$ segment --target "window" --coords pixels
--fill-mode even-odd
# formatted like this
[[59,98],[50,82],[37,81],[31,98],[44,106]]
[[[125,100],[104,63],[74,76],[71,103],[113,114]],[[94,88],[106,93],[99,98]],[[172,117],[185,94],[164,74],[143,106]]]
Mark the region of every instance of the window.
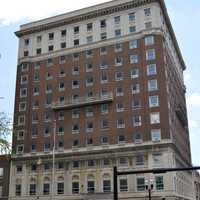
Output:
[[54,33],[49,33],[49,40],[53,40],[54,38]]
[[60,46],[63,50],[63,48],[66,48],[66,42],[62,42],[61,44],[60,42]]
[[87,50],[86,53],[86,58],[90,58],[93,57],[93,51],[91,50]]
[[65,28],[64,30],[61,30],[61,37],[65,37],[67,32]]
[[146,17],[150,16],[151,14],[151,9],[150,8],[146,8],[145,10],[144,8],[144,13]]
[[106,72],[102,72],[101,75],[100,79],[102,84],[109,82],[108,81],[108,76]]
[[80,164],[80,161],[73,161],[73,168],[79,168]]
[[21,71],[23,72],[27,72],[29,70],[29,66],[28,63],[22,63],[21,66]]
[[51,46],[48,46],[48,51],[53,51],[54,50],[54,46],[53,45],[49,45]]
[[111,181],[109,180],[103,180],[103,191],[104,193],[109,192],[111,192]]
[[133,12],[134,13],[129,13],[129,21],[135,21],[136,17],[135,13]]
[[88,145],[92,145],[93,143],[93,139],[91,138],[87,138],[86,143]]
[[123,88],[121,87],[117,87],[116,90],[116,96],[123,96],[124,95]]
[[105,47],[101,47],[100,50],[100,55],[106,55],[107,53],[107,48]]
[[78,46],[79,44],[79,39],[75,39],[74,42],[74,46]]
[[58,141],[58,150],[61,150],[59,151],[63,150],[64,146],[64,142],[62,141]]
[[86,117],[92,117],[94,115],[93,108],[94,107],[86,107],[85,111],[86,113]]
[[116,16],[115,18],[114,16],[114,22],[115,24],[119,24],[120,22],[120,16]]
[[87,163],[88,167],[94,167],[96,164],[95,160],[88,160]]
[[33,125],[32,132],[32,138],[36,138],[38,134],[38,128],[34,126]]
[[73,145],[71,146],[75,147],[78,147],[79,145],[79,141],[80,140],[76,139],[73,141]]
[[20,97],[22,97],[20,98],[27,97],[27,88],[21,88],[20,91]]
[[93,36],[88,36],[86,39],[87,43],[92,43],[93,41]]
[[20,102],[19,105],[19,111],[21,112],[22,111],[26,111],[26,102]]
[[123,45],[121,43],[117,43],[116,45],[115,43],[115,52],[119,52],[122,51]]
[[121,66],[123,63],[123,58],[121,57],[116,57],[115,60],[115,65],[117,66]]
[[74,53],[73,56],[73,60],[79,60],[79,53]]
[[63,56],[60,56],[59,59],[59,64],[64,64],[66,62],[66,58],[63,54]]
[[125,123],[124,119],[118,119],[117,122],[117,128],[125,128]]
[[25,75],[21,76],[21,84],[27,84],[28,82],[28,75]]
[[34,172],[37,170],[37,165],[33,163],[32,165],[31,163],[31,171]]
[[133,116],[133,126],[135,127],[143,125],[142,124],[142,119],[140,115],[137,115]]
[[122,166],[128,166],[128,159],[124,157],[123,157],[119,159],[119,165]]
[[158,89],[157,84],[157,80],[155,79],[151,80],[149,80],[148,83],[148,91],[154,91]]
[[87,185],[87,189],[88,193],[94,193],[95,191],[95,182],[92,180],[88,180]]
[[104,144],[102,145],[107,144],[109,143],[108,138],[109,137],[102,137],[101,140],[101,144]]
[[156,176],[155,178],[156,186],[156,190],[164,190],[164,183],[163,176]]
[[79,80],[72,80],[72,89],[80,88],[79,87]]
[[78,66],[74,66],[72,69],[72,75],[79,75],[80,71],[80,67]]
[[138,55],[136,54],[132,54],[134,55],[130,55],[130,62],[131,64],[135,64],[139,62],[138,57]]
[[79,192],[79,182],[72,182],[72,193],[74,194],[78,194]]
[[101,128],[104,129],[108,129],[109,127],[109,123],[107,119],[103,119],[102,121],[101,119]]
[[34,153],[36,152],[36,144],[32,144],[31,147],[31,152]]
[[87,63],[86,66],[86,72],[92,72],[93,70],[93,64],[91,63]]
[[145,39],[145,46],[153,45],[154,43],[154,36],[152,35],[150,36],[146,36]]
[[80,110],[78,109],[73,109],[72,112],[72,118],[79,118],[80,112]]
[[115,75],[115,80],[118,81],[124,80],[123,79],[123,72],[116,72]]
[[126,142],[125,137],[124,135],[119,135],[118,138],[118,142],[119,144],[124,143]]
[[65,89],[65,83],[64,82],[60,82],[59,85],[59,91],[64,91]]
[[101,107],[101,113],[103,114],[107,114],[108,112],[108,104],[102,104]]
[[159,97],[157,96],[149,96],[149,106],[150,108],[154,107],[158,107],[159,105]]
[[17,173],[21,173],[23,170],[23,166],[21,165],[17,165],[16,167],[16,171]]
[[93,132],[93,128],[94,128],[93,122],[87,122],[86,125],[86,132]]
[[135,83],[137,84],[133,84],[131,88],[132,90],[132,94],[136,94],[140,93],[140,87],[139,83]]
[[18,117],[18,125],[25,125],[25,116],[23,115],[19,116]]
[[36,184],[35,183],[31,183],[30,185],[29,192],[30,195],[36,195]]
[[155,129],[151,130],[151,138],[153,142],[160,141],[161,139],[161,130],[159,129]]
[[29,55],[29,51],[27,50],[25,51],[24,52],[24,57],[30,56]]
[[136,155],[135,159],[135,163],[137,166],[140,165],[144,165],[144,155]]
[[45,195],[49,195],[50,191],[50,184],[48,183],[44,183],[43,186],[43,194]]
[[136,32],[136,26],[130,26],[129,29],[130,34],[131,33]]
[[72,127],[72,132],[73,134],[78,133],[79,133],[80,130],[79,125],[79,124],[75,123],[77,124],[73,124]]
[[86,86],[92,86],[94,82],[94,80],[93,76],[88,76],[86,79]]
[[105,19],[100,21],[100,26],[101,28],[105,28],[106,26],[106,20]]
[[58,134],[63,135],[64,133],[64,127],[62,126],[61,125],[58,129]]
[[57,184],[57,194],[64,194],[64,182],[60,182],[58,183]]
[[146,50],[146,59],[147,61],[152,60],[154,60],[156,58],[155,49],[150,49]]
[[65,72],[64,69],[61,69],[59,73],[59,77],[64,77],[65,76]]
[[88,23],[87,26],[87,30],[88,32],[92,31],[93,27],[93,23]]
[[45,143],[44,146],[44,152],[49,152],[50,150],[50,145],[51,147],[50,143]]
[[129,42],[129,49],[134,49],[138,47],[138,41],[136,40],[132,40],[130,41]]
[[35,72],[34,75],[34,81],[39,81],[40,79],[40,77],[39,72]]
[[148,29],[152,28],[152,22],[146,22],[145,24],[145,28]]
[[105,32],[103,33],[101,33],[100,38],[101,36],[101,40],[103,40],[107,39],[107,33]]
[[145,178],[137,178],[137,191],[145,191]]
[[143,133],[137,132],[134,134],[134,141],[137,145],[137,143],[142,143],[143,139],[142,134]]
[[103,165],[105,166],[109,166],[111,162],[110,163],[110,159],[107,159],[107,158],[103,160]]
[[0,177],[3,177],[4,173],[4,168],[0,168]]
[[24,43],[26,47],[27,46],[29,45],[29,39],[27,38],[28,39],[24,39]]
[[147,74],[148,76],[152,75],[156,75],[157,74],[156,65],[157,64],[150,64],[148,65],[147,66]]
[[21,196],[21,184],[16,184],[15,189],[15,195],[17,196]]
[[137,109],[141,108],[141,100],[137,99],[133,99],[132,103],[132,107],[133,109]]
[[16,133],[18,133],[17,138],[19,140],[23,140],[24,139],[24,135],[25,131],[24,130],[20,130]]
[[100,69],[106,69],[108,67],[107,62],[106,60],[102,60],[100,64]]
[[123,112],[124,111],[124,107],[123,103],[117,103],[116,106],[116,111],[119,112]]
[[127,192],[128,190],[128,184],[127,179],[120,179],[120,192]]
[[53,65],[53,61],[52,58],[48,58],[50,59],[47,59],[47,66],[52,66]]
[[139,69],[137,68],[135,68],[131,70],[131,79],[134,79],[139,77]]
[[42,39],[42,36],[40,34],[39,37],[38,35],[36,39],[37,43],[41,43]]
[[115,29],[115,37],[120,37],[121,35],[121,29],[117,29],[116,31]]
[[153,124],[159,124],[160,122],[160,113],[156,112],[158,113],[151,113],[150,116],[150,123]]
[[74,34],[78,34],[79,32],[79,26],[75,26],[77,27],[74,27]]
[[47,84],[46,89],[46,94],[52,93],[52,85],[51,84]]

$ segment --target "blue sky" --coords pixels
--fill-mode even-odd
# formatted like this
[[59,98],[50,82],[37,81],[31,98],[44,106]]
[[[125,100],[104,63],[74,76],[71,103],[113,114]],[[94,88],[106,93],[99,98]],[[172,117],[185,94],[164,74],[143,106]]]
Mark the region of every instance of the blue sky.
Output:
[[[0,61],[0,98],[2,95],[5,99],[0,99],[0,110],[5,112],[11,116],[13,115],[15,90],[16,69],[17,55],[18,41],[14,34],[15,31],[19,29],[19,25],[24,23],[43,18],[85,7],[99,3],[105,2],[105,0],[73,0],[70,6],[67,0],[47,0],[39,1],[41,0],[29,1],[22,0],[16,1],[8,0],[1,2],[0,11],[0,52],[1,56]],[[200,28],[199,24],[200,16],[200,0],[194,0],[186,1],[180,0],[165,0],[171,20],[185,61],[188,69],[184,72],[185,78],[185,83],[187,87],[187,98],[191,143],[193,162],[196,165],[200,165],[199,147],[200,141],[200,79],[200,56],[199,52],[200,40]],[[39,4],[42,9],[37,9]],[[78,8],[77,5],[81,5]]]

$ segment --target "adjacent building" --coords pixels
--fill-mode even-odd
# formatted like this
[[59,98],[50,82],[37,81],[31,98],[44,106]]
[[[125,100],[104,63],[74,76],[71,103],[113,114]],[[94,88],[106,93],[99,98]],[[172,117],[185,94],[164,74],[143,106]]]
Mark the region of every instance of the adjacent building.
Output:
[[0,200],[8,200],[9,192],[10,170],[10,155],[0,155]]
[[[16,33],[19,39],[19,46],[14,119],[13,152],[11,166],[10,199],[15,200],[40,199],[64,199],[68,200],[93,199],[112,199],[113,182],[112,178],[113,166],[117,166],[119,170],[142,169],[166,167],[178,167],[191,166],[191,156],[185,95],[186,90],[183,78],[183,72],[186,68],[163,0],[116,0],[42,20],[22,25]],[[119,178],[119,199],[144,199],[147,195],[144,184],[151,179],[154,185],[153,198],[180,199],[194,199],[194,184],[191,172],[172,173],[151,175],[123,176]]]

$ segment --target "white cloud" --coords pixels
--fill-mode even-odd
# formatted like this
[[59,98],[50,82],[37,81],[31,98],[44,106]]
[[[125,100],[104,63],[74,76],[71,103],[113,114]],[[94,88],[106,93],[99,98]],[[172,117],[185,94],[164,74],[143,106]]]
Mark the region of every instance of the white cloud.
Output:
[[191,95],[187,97],[187,102],[188,106],[200,106],[200,94],[198,93],[195,93],[191,94]]
[[57,14],[59,14],[86,7],[101,3],[108,1],[108,0],[73,0],[72,2],[68,0],[36,0],[32,1],[22,0],[14,1],[16,0],[7,0],[5,1],[1,1],[0,10],[0,25],[8,25],[12,23],[18,22],[22,20],[37,20],[43,18],[44,18]]
[[194,128],[198,128],[198,122],[194,120],[190,119],[189,120],[189,125],[190,129]]

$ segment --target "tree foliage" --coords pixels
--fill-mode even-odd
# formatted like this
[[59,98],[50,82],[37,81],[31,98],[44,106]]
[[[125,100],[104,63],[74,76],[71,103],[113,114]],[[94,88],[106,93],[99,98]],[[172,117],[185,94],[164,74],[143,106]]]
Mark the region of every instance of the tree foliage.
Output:
[[0,113],[0,154],[9,154],[11,149],[11,146],[9,142],[9,138],[11,135],[11,121],[7,116],[5,113],[1,112]]

